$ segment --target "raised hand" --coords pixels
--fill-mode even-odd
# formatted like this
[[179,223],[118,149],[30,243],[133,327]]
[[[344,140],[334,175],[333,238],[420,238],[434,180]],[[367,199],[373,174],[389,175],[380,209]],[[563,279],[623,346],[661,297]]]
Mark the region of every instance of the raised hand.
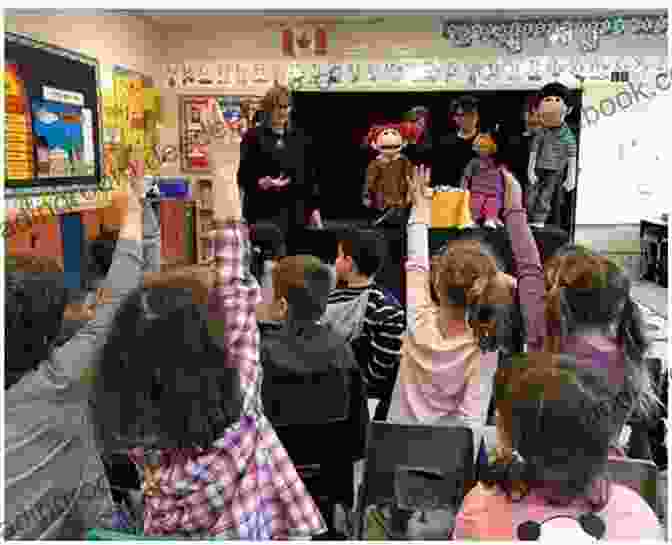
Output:
[[538,183],[538,179],[534,170],[535,169],[529,169],[528,172],[528,178],[530,185],[534,185]]
[[422,165],[414,168],[413,174],[412,178],[408,181],[410,197],[413,207],[412,217],[415,222],[429,225],[431,222],[431,214],[433,190],[429,186],[431,171],[427,166]]
[[411,200],[414,206],[422,206],[427,204],[427,201],[431,202],[433,191],[429,186],[431,175],[431,168],[421,165],[414,168],[413,176],[409,183],[409,188],[411,195]]
[[143,207],[141,199],[144,194],[143,180],[138,178],[130,178],[126,187],[120,190],[114,190],[111,195],[113,208],[118,212],[122,228],[130,223],[133,224],[133,231],[135,235],[135,228],[138,223],[142,224],[142,217]]
[[563,182],[563,186],[566,191],[571,191],[575,189],[576,183],[576,178],[571,170],[568,173],[566,180]]

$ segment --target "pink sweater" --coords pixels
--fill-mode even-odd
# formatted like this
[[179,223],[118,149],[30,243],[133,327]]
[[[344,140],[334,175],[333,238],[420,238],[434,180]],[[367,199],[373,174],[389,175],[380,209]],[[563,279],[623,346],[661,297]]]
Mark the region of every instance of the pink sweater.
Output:
[[[407,312],[408,332],[404,340],[400,368],[392,397],[388,421],[401,423],[436,424],[460,422],[476,427],[484,425],[492,393],[492,384],[497,365],[497,353],[481,354],[473,335],[464,324],[452,324],[453,331],[443,332],[438,323],[439,311],[430,296],[428,225],[411,223],[408,227],[407,296]],[[542,351],[547,331],[545,312],[545,280],[539,252],[527,221],[527,215],[524,209],[507,210],[503,215],[513,251],[519,299],[525,319],[529,351]],[[598,336],[569,338],[563,347],[566,352],[576,355],[580,363],[589,366],[606,366],[611,380],[621,385],[624,377],[624,362],[620,349],[612,339]]]
[[459,323],[453,322],[446,332],[439,322],[439,308],[432,301],[429,289],[429,263],[428,226],[421,224],[413,224],[408,226],[407,297],[407,315],[408,331],[404,339],[399,372],[393,393],[387,421],[408,424],[453,425],[457,422],[473,427],[485,426],[497,364],[497,352],[482,354],[475,337],[464,321]]
[[[542,522],[552,517],[562,515],[574,518],[590,511],[589,506],[579,499],[567,507],[548,506],[544,500],[533,492],[519,502],[510,502],[504,492],[495,487],[489,489],[480,483],[465,496],[461,509],[457,516],[453,539],[458,540],[489,540],[506,541],[517,540],[517,529],[520,524],[529,520]],[[627,487],[617,484],[612,484],[610,500],[605,508],[596,514],[604,521],[606,528],[605,540],[664,540],[663,531],[654,512],[638,494]]]

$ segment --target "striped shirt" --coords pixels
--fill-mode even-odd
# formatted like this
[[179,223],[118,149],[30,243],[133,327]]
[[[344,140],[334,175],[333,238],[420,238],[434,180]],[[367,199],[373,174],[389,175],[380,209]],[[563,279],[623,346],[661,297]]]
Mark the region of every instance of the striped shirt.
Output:
[[[378,398],[390,395],[393,388],[399,366],[402,337],[406,328],[406,318],[404,309],[396,299],[383,288],[377,284],[373,284],[369,297],[361,337],[353,342],[353,348],[364,377],[367,387],[369,397]],[[360,296],[368,287],[335,289],[329,296],[329,303],[341,303],[353,300]]]
[[546,128],[533,140],[531,152],[537,154],[536,169],[541,169],[557,171],[562,171],[567,165],[568,159],[577,157],[577,149],[576,140],[573,132],[564,122],[560,127],[550,128]]

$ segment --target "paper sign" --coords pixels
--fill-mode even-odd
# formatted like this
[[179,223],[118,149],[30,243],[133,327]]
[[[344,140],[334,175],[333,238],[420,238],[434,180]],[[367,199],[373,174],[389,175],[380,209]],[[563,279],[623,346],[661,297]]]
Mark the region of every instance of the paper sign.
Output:
[[47,86],[43,86],[43,98],[48,101],[56,102],[78,106],[84,106],[84,95],[78,92],[62,90]]
[[100,69],[100,83],[101,89],[106,90],[110,90],[114,88],[113,79],[113,69],[107,67],[101,66]]

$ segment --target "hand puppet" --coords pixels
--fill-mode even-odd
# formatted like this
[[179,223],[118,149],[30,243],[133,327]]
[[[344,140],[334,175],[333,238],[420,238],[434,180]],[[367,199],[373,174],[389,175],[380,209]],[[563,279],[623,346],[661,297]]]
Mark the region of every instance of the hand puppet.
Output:
[[507,185],[500,167],[496,159],[497,146],[496,131],[482,132],[475,138],[473,147],[478,156],[470,161],[465,169],[462,181],[462,188],[470,191],[470,205],[472,220],[477,223],[482,222],[484,227],[493,228],[503,224],[499,219],[499,215],[503,207]]
[[408,181],[413,175],[413,164],[400,152],[406,144],[398,125],[387,125],[375,128],[370,134],[369,142],[372,148],[379,153],[378,157],[371,162],[367,169],[364,204],[368,207],[380,210],[393,209],[406,209],[410,204],[410,198]]
[[562,184],[567,191],[573,190],[576,182],[577,150],[575,135],[564,121],[571,110],[568,104],[568,89],[562,84],[556,82],[547,85],[541,90],[542,100],[540,106],[540,112],[543,128],[533,141],[528,166],[528,178],[530,182],[527,198],[528,217],[532,225],[543,226],[550,215],[553,196],[558,185]]

